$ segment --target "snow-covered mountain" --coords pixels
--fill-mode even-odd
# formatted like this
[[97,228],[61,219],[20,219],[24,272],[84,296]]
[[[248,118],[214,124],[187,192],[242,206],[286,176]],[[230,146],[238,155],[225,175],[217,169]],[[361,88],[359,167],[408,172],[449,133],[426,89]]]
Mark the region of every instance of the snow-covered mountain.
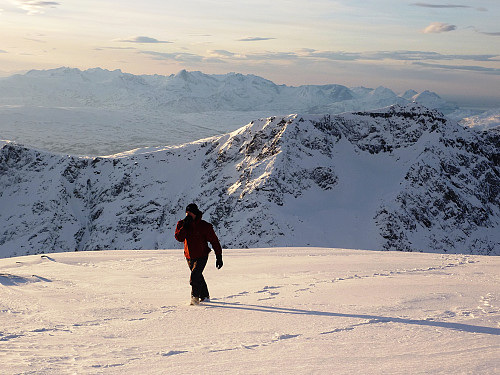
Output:
[[308,113],[335,114],[351,111],[364,111],[396,104],[404,105],[415,100],[430,108],[447,113],[457,107],[445,102],[434,93],[409,91],[401,96],[386,88],[350,88],[340,85],[307,85],[296,87],[276,84],[258,76],[232,73],[223,75],[211,75],[183,70],[177,74],[168,76],[127,74],[120,71],[109,71],[97,68],[84,71],[67,68],[35,71],[0,79],[0,139],[6,139],[50,151],[89,156],[108,155],[140,147],[153,147],[179,144],[236,130],[240,126],[257,118],[294,113]]
[[479,129],[487,129],[500,128],[500,109],[493,110],[489,110],[477,115],[467,117],[462,119],[460,123],[465,126],[478,128]]
[[0,251],[2,257],[42,252],[105,249],[152,249],[177,247],[173,231],[187,204],[194,201],[205,211],[205,217],[214,224],[224,246],[230,248],[280,246],[313,246],[434,252],[449,252],[500,255],[500,134],[497,130],[481,131],[462,127],[439,113],[413,103],[374,111],[329,115],[291,115],[257,120],[233,132],[180,146],[138,150],[105,158],[94,158],[62,156],[6,143],[0,152]]
[[293,108],[303,111],[313,106],[328,104],[338,101],[354,99],[348,88],[338,85],[287,87],[277,85],[272,82],[257,76],[232,73],[223,75],[209,75],[198,72],[188,72],[183,70],[177,74],[168,76],[139,76],[123,73],[118,70],[112,72],[100,69],[93,69],[85,71],[68,68],[60,68],[55,70],[33,71],[23,75],[16,75],[0,80],[0,99],[3,103],[13,105],[30,105],[58,107],[72,107],[125,108],[133,105],[135,109],[144,107],[168,110],[174,112],[241,111],[269,110],[276,111]]
[[184,113],[194,113],[214,111],[266,111],[280,113],[300,112],[305,113],[328,113],[325,109],[339,102],[349,102],[346,106],[351,110],[363,110],[380,108],[382,103],[386,105],[399,104],[414,100],[418,101],[430,108],[440,109],[453,107],[434,93],[426,92],[408,97],[399,96],[389,89],[381,87],[374,89],[350,89],[341,85],[306,85],[295,87],[276,84],[258,76],[233,73],[222,75],[209,75],[198,71],[190,72],[183,70],[177,74],[168,76],[150,75],[135,75],[124,73],[119,70],[109,71],[98,68],[84,71],[70,68],[60,68],[52,70],[31,71],[23,75],[15,75],[0,80],[0,102],[4,105],[18,105],[52,107],[74,107],[127,108],[132,105],[137,109],[145,107]]

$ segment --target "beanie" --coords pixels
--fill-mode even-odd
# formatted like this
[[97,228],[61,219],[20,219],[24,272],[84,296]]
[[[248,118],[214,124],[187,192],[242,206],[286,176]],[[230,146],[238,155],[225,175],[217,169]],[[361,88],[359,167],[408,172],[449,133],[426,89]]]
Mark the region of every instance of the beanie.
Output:
[[201,211],[199,210],[197,205],[193,203],[190,203],[186,208],[186,212],[190,212],[198,216],[201,214]]

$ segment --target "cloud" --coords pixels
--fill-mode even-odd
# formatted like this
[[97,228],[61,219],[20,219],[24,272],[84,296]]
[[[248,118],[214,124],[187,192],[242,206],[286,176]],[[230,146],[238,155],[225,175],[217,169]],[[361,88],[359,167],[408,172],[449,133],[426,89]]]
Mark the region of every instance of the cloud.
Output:
[[487,32],[478,30],[476,27],[472,26],[469,26],[465,28],[467,29],[471,29],[477,33],[490,36],[500,36],[500,32]]
[[277,38],[267,37],[248,37],[246,38],[239,39],[236,41],[248,42],[259,41],[263,41],[276,39]]
[[315,49],[307,48],[303,48],[298,51],[300,52],[307,53],[311,53],[316,51]]
[[[23,39],[30,41],[38,43],[47,43],[46,41],[40,38],[32,37],[26,37]],[[42,37],[43,37],[43,35],[39,35]]]
[[307,52],[307,50],[302,50],[302,55],[306,57],[320,58],[325,59],[339,61],[353,61],[358,60],[363,56],[359,53],[352,53],[340,51],[315,51]]
[[421,3],[420,2],[411,4],[412,5],[420,7],[435,8],[471,8],[473,7],[464,5],[446,4],[437,4]]
[[299,57],[331,60],[338,61],[379,61],[386,60],[403,61],[442,60],[454,60],[477,61],[485,62],[486,61],[493,61],[499,56],[498,54],[482,55],[446,55],[430,51],[410,51],[406,50],[396,51],[383,51],[361,52],[318,51],[313,50],[301,50],[300,54],[296,55]]
[[295,60],[301,57],[297,54],[293,52],[268,52],[264,53],[260,53],[248,54],[243,57],[248,60],[261,61],[275,60],[282,61],[286,61]]
[[426,67],[444,69],[449,70],[453,70],[468,71],[486,73],[496,75],[500,75],[500,69],[496,68],[492,68],[477,66],[450,65],[438,64],[433,64],[421,62],[415,62],[412,64]]
[[483,32],[479,31],[477,32],[485,35],[494,36],[500,36],[500,32]]
[[308,61],[314,60],[321,61],[382,61],[386,60],[401,61],[465,61],[488,62],[496,61],[500,58],[500,54],[467,55],[449,54],[442,54],[431,51],[413,51],[409,50],[389,51],[346,52],[344,51],[320,51],[313,49],[302,48],[296,52],[274,52],[238,54],[225,50],[214,50],[208,51],[209,56],[229,60],[237,60],[260,61],[264,60],[285,61],[299,60]]
[[423,33],[439,33],[448,32],[456,30],[457,27],[454,25],[437,22],[433,22],[435,23],[432,23],[423,30]]
[[499,56],[494,54],[486,55],[446,55],[435,52],[429,51],[381,51],[373,53],[368,53],[368,56],[372,56],[373,58],[378,60],[385,59],[404,61],[427,60],[455,60],[478,61],[482,61],[482,62],[495,60],[494,59]]
[[153,51],[140,51],[139,53],[148,55],[152,56],[156,60],[170,60],[180,62],[200,62],[204,60],[204,56],[188,53],[179,52],[165,53]]
[[[153,51],[138,51],[138,53],[151,56],[154,60],[167,61],[172,61],[184,63],[227,63],[239,64],[288,63],[297,65],[313,63],[329,63],[336,62],[340,63],[359,62],[371,62],[373,66],[381,66],[386,61],[391,61],[411,64],[429,68],[436,68],[456,71],[458,70],[488,74],[500,75],[500,69],[471,65],[473,64],[488,63],[500,61],[500,54],[478,55],[441,54],[433,51],[413,51],[409,50],[391,51],[375,51],[357,52],[335,51],[320,51],[313,49],[304,48],[293,52],[287,52],[271,51],[259,53],[248,53],[244,54],[232,52],[227,50],[210,50],[205,54],[196,54],[185,52],[175,52],[165,53]],[[469,65],[459,65],[461,61]]]
[[28,14],[33,14],[44,13],[45,8],[54,8],[60,4],[59,2],[51,1],[46,1],[26,0],[17,0],[13,2],[20,8],[24,10],[28,11]]
[[207,52],[213,57],[232,57],[236,56],[236,54],[226,50],[211,50]]
[[409,5],[411,5],[420,7],[433,8],[449,9],[458,8],[468,8],[475,9],[479,11],[485,12],[489,10],[483,7],[476,7],[464,5],[454,4],[437,4],[423,3],[419,2],[417,3],[413,3]]
[[157,40],[157,39],[145,36],[134,36],[136,37],[131,37],[127,39],[117,39],[113,41],[120,42],[134,43],[145,44],[151,44],[160,43],[158,44],[167,43],[173,43],[169,41],[165,41]]
[[137,50],[137,48],[133,47],[97,47],[93,49],[97,51],[112,50]]

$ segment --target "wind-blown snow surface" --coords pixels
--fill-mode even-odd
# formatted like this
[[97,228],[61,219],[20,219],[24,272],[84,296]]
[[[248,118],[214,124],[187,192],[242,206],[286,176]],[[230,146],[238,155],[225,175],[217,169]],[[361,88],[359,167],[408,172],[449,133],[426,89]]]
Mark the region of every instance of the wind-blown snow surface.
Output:
[[426,91],[420,93],[410,90],[401,96],[386,88],[348,88],[338,84],[320,85],[307,85],[296,87],[276,84],[258,76],[232,73],[221,75],[209,75],[198,72],[183,71],[171,76],[147,75],[140,76],[101,69],[80,70],[67,68],[60,68],[46,71],[35,71],[0,79],[0,138],[55,152],[89,156],[108,155],[143,147],[175,145],[229,132],[257,118],[294,113],[326,113],[335,114],[341,112],[367,110],[416,101],[430,108],[436,108],[448,114],[457,107],[447,102],[436,94]]
[[146,149],[107,158],[81,158],[57,155],[6,144],[0,151],[0,257],[47,252],[105,249],[144,249],[177,247],[172,232],[188,204],[194,201],[206,212],[205,218],[214,224],[224,247],[313,246],[500,255],[500,134],[494,130],[482,132],[464,128],[446,119],[439,113],[414,104],[403,107],[397,106],[377,111],[330,116],[294,115],[257,120],[232,133],[179,146],[155,149]]
[[312,248],[272,248],[245,250],[226,250],[224,254],[225,266],[216,271],[214,256],[210,258],[205,274],[213,301],[199,306],[189,306],[189,272],[181,250],[79,252],[0,259],[0,363],[2,375],[25,374],[271,374],[498,374],[500,370],[500,257],[389,252]]

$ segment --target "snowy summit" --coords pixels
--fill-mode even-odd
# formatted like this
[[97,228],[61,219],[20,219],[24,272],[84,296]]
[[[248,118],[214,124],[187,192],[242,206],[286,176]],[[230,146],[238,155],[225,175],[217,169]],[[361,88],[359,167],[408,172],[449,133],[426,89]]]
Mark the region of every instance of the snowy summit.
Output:
[[340,375],[363,374],[470,374],[493,375],[499,373],[500,303],[499,257],[386,252],[316,248],[274,248],[260,249],[225,250],[225,267],[216,271],[214,257],[210,257],[206,272],[211,287],[212,301],[189,307],[189,273],[181,250],[78,252],[0,259],[0,314],[2,321],[0,332],[1,371],[3,375],[26,374],[194,374],[333,374]]

